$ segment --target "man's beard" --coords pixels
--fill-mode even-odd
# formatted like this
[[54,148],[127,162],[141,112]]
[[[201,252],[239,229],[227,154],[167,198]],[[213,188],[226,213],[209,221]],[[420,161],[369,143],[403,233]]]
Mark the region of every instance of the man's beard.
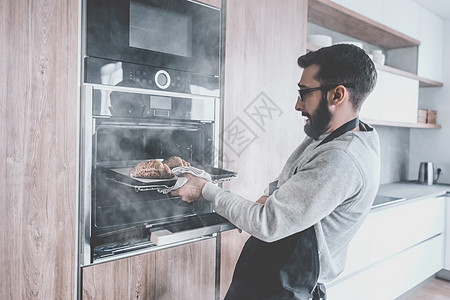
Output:
[[318,106],[312,115],[305,113],[301,114],[304,116],[308,116],[310,120],[309,124],[305,124],[304,129],[305,133],[311,138],[316,139],[326,131],[331,120],[332,115],[328,107],[327,100],[327,94],[323,92],[322,98]]

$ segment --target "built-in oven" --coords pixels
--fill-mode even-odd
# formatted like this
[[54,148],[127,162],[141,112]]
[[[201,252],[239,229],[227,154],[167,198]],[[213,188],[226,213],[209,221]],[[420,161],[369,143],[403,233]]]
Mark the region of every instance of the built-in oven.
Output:
[[[236,173],[220,168],[219,123],[220,99],[208,96],[172,94],[155,94],[156,91],[117,86],[105,86],[86,83],[83,87],[84,101],[82,107],[84,111],[82,122],[81,174],[83,265],[118,258],[144,251],[150,251],[209,237],[219,232],[233,228],[227,220],[214,213],[211,203],[204,199],[188,204],[166,192],[177,182],[177,177],[165,178],[138,178],[130,176],[130,170],[140,162],[151,160],[163,161],[171,157],[179,157],[188,162],[194,167],[204,170],[210,174],[213,182],[218,183],[236,177]],[[104,93],[111,99],[110,114],[102,115],[100,109],[94,104]]]
[[[139,83],[145,88],[191,93],[204,93],[204,89],[214,96],[218,96],[220,68],[221,13],[219,9],[202,3],[186,0],[87,0],[86,52],[89,68],[87,74],[87,81],[92,82],[116,85],[115,78],[110,76],[114,70],[98,69],[108,62],[121,62],[124,70],[124,79],[130,79]],[[101,76],[97,76],[96,72],[103,72]]]
[[152,160],[164,161],[171,157],[178,157],[209,173],[213,182],[219,184],[238,175],[234,172],[222,169],[220,156],[221,150],[220,134],[221,128],[220,61],[221,13],[219,9],[188,0],[86,0],[83,36],[83,76],[81,96],[80,147],[80,264],[85,265],[97,263],[213,237],[219,232],[235,228],[228,221],[215,213],[210,202],[204,199],[191,203],[187,203],[167,192],[177,181],[177,177],[161,178],[143,178],[130,176],[130,170],[142,162]]

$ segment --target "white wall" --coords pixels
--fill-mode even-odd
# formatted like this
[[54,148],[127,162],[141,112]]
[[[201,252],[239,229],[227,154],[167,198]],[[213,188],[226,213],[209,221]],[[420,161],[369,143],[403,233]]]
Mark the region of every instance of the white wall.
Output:
[[[442,81],[444,85],[442,88],[432,88],[422,89],[419,96],[420,100],[419,107],[424,108],[437,110],[437,122],[443,127],[438,130],[424,130],[412,129],[410,137],[410,151],[409,174],[409,179],[416,179],[420,161],[431,161],[435,164],[435,168],[441,168],[442,172],[439,181],[441,183],[450,183],[450,55],[445,55],[446,51],[444,51],[442,70]],[[450,19],[446,19],[444,25],[444,45],[443,49],[450,49]]]
[[409,162],[410,132],[408,128],[397,127],[375,126],[380,138],[380,156],[381,160],[380,177],[380,184],[402,181],[406,180],[408,176]]

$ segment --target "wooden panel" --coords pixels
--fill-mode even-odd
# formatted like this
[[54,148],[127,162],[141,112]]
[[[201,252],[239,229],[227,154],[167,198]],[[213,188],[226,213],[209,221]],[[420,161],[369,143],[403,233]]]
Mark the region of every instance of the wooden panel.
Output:
[[236,230],[232,230],[225,232],[221,233],[222,242],[221,245],[221,258],[220,281],[220,299],[224,298],[231,282],[235,267],[243,246],[247,240],[251,236],[244,232],[240,233]]
[[[125,278],[124,281],[129,281],[129,290],[128,299],[157,299],[155,293],[156,280],[154,275],[156,268],[156,253],[150,253],[145,255],[141,255],[130,258],[130,269],[129,278]],[[117,299],[120,297],[114,297]]]
[[382,24],[372,20],[355,12],[328,0],[309,0],[308,18],[310,22],[332,30],[358,39],[383,48],[390,49],[415,46],[420,45],[419,41],[392,29]]
[[215,285],[215,239],[211,239],[202,242],[194,243],[157,252],[156,260],[157,264],[156,271],[156,299],[190,299],[194,300],[201,299],[214,299]]
[[[228,0],[226,7],[226,34],[224,96],[224,131],[222,136],[224,144],[224,167],[237,172],[240,177],[227,183],[223,187],[254,201],[259,198],[267,185],[277,177],[289,155],[305,137],[303,130],[303,118],[294,108],[297,97],[297,84],[301,75],[301,70],[297,64],[297,58],[306,52],[307,3],[303,0],[274,1],[270,0]],[[246,237],[233,231],[222,235],[221,284],[221,296],[223,297],[229,286],[236,261]],[[242,132],[240,136],[235,135]]]
[[[97,299],[133,299],[128,297],[129,295],[130,261],[129,259],[122,259],[114,262],[101,264],[89,267],[84,267],[82,273],[83,283],[82,300]],[[154,253],[147,256],[151,256],[154,261]]]
[[163,300],[182,299],[192,300],[203,299],[214,299],[215,291],[215,253],[216,239],[207,240],[159,251],[83,268],[83,299],[159,299]]
[[77,123],[78,9],[78,0],[48,1],[40,0],[1,1],[0,8],[1,37],[0,106],[0,128],[1,149],[0,184],[1,188],[0,221],[2,236],[0,247],[2,271],[0,277],[0,299],[73,299],[75,291],[76,225],[76,202]]

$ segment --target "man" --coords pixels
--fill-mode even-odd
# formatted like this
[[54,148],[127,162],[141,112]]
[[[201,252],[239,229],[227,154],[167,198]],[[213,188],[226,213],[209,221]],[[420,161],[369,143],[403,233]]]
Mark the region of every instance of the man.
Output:
[[299,94],[295,108],[306,118],[304,130],[308,136],[291,155],[278,178],[275,191],[262,197],[256,202],[252,202],[192,175],[186,174],[189,179],[184,187],[172,193],[189,202],[194,201],[202,196],[213,203],[215,211],[229,220],[236,226],[252,235],[245,245],[238,261],[226,299],[304,299],[324,297],[324,284],[334,279],[343,271],[348,245],[370,210],[379,185],[379,140],[375,130],[357,119],[362,103],[375,86],[377,74],[373,63],[363,50],[352,45],[339,44],[308,53],[298,58],[298,65],[304,69],[299,84]]

